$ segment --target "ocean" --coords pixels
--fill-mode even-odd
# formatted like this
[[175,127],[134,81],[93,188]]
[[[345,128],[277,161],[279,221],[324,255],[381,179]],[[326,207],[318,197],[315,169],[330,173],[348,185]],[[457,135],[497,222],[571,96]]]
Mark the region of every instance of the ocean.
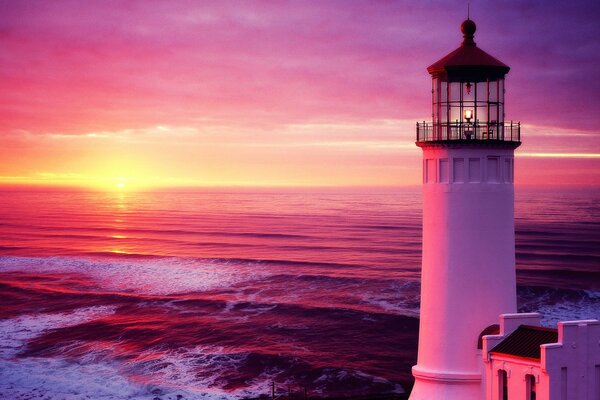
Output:
[[[0,399],[230,399],[270,394],[273,382],[277,393],[308,391],[308,396],[334,396],[404,392],[412,383],[410,368],[416,361],[419,307],[421,239],[421,195],[418,189],[306,190],[217,190],[159,191],[143,193],[60,190],[14,190],[0,192]],[[543,325],[552,326],[562,319],[600,318],[600,191],[516,189],[516,243],[519,310],[543,312]]]

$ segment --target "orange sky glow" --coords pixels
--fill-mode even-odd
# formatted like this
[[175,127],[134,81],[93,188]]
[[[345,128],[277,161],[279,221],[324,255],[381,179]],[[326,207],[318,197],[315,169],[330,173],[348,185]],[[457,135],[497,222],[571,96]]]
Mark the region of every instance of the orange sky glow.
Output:
[[[463,1],[420,3],[410,2],[225,2],[150,1],[125,3],[56,1],[50,2],[0,2],[0,7],[0,74],[3,84],[0,93],[0,188],[27,185],[90,187],[123,190],[164,187],[295,186],[399,186],[420,184],[421,150],[415,146],[415,122],[431,119],[430,78],[424,68],[461,44],[459,25],[465,17]],[[471,2],[472,18],[479,24],[475,39],[479,46],[512,67],[507,77],[506,120],[521,121],[523,145],[517,150],[517,185],[600,187],[600,83],[591,77],[600,61],[599,7],[593,2],[516,4],[501,2]]]

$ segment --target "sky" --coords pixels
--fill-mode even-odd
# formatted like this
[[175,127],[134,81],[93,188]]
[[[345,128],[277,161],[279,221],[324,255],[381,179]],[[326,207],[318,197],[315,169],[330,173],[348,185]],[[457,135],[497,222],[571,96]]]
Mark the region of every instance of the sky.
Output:
[[[431,120],[431,80],[425,68],[459,46],[463,38],[458,28],[468,12],[466,1],[112,1],[30,1],[0,0],[0,186],[33,185],[138,188],[181,186],[387,186],[419,185],[421,180],[421,149],[415,146],[415,121]],[[600,2],[594,1],[513,1],[470,1],[471,18],[477,23],[476,44],[511,67],[506,83],[506,119],[522,122],[522,145],[516,152],[516,185],[600,187],[600,80],[596,78],[600,63]]]

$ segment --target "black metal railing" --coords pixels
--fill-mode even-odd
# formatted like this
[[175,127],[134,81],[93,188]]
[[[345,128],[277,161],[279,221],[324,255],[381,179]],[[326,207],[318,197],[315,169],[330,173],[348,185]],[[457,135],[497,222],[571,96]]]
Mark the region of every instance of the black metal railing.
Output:
[[441,141],[462,140],[489,140],[511,142],[520,142],[520,122],[513,122],[497,123],[493,122],[489,123],[469,123],[465,122],[437,123],[435,124],[424,122],[417,122],[416,132],[417,134],[417,142]]

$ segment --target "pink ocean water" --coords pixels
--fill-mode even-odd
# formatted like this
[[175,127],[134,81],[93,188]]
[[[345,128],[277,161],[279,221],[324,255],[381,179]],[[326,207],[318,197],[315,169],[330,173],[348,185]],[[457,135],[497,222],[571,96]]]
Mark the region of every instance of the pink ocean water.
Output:
[[[410,367],[415,363],[418,322],[421,225],[421,198],[419,189],[349,190],[166,191],[143,193],[109,193],[74,191],[5,191],[0,193],[0,386],[1,398],[28,398],[39,395],[51,399],[117,399],[236,398],[269,393],[271,381],[281,390],[306,387],[312,395],[328,395],[401,392],[411,386]],[[546,325],[554,325],[558,319],[600,318],[600,193],[592,191],[518,190],[516,197],[517,260],[520,310],[544,312]]]

